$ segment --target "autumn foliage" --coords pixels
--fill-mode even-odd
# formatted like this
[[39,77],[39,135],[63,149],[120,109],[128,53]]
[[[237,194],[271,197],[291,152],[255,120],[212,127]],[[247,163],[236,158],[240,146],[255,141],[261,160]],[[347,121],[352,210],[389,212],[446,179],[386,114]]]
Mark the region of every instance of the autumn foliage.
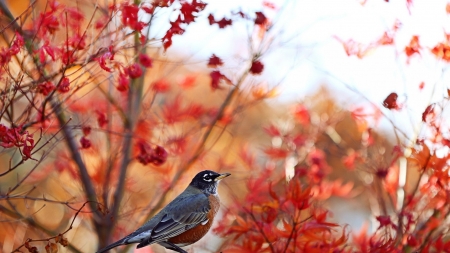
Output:
[[[450,141],[447,122],[449,89],[442,89],[441,99],[434,99],[416,113],[408,107],[408,96],[394,90],[379,101],[341,107],[324,88],[311,98],[287,105],[270,106],[269,102],[278,92],[277,87],[262,81],[270,70],[267,56],[278,36],[274,17],[266,12],[282,15],[283,7],[264,0],[259,9],[244,11],[240,9],[220,15],[208,11],[208,3],[198,0],[155,0],[151,1],[115,1],[105,5],[80,2],[35,1],[16,10],[0,0],[2,40],[0,46],[0,138],[0,244],[7,252],[91,252],[133,231],[171,200],[197,171],[204,169],[231,172],[233,176],[221,184],[222,212],[212,233],[222,238],[209,249],[214,252],[448,252],[450,247],[448,229],[450,177],[448,164]],[[202,58],[197,70],[188,69],[189,63],[169,54],[190,29],[202,22],[220,33],[241,25],[248,31],[248,47],[236,64],[219,49]],[[445,66],[450,60],[450,36],[445,33],[442,41],[430,47],[424,46],[421,35],[413,35],[399,50],[396,42],[402,31],[401,21],[396,20],[371,43],[359,43],[355,39],[329,38],[342,46],[342,52],[352,59],[364,60],[376,49],[392,47],[405,65],[426,56]],[[364,212],[367,222],[360,222],[360,229],[356,230],[345,222],[339,209],[355,200],[358,204],[351,214],[359,215]],[[404,132],[390,116],[403,113],[419,121],[420,127],[412,134]],[[378,131],[386,120],[396,137]],[[432,85],[423,81],[415,87],[420,93]],[[405,8],[411,13],[412,1],[406,1]]]

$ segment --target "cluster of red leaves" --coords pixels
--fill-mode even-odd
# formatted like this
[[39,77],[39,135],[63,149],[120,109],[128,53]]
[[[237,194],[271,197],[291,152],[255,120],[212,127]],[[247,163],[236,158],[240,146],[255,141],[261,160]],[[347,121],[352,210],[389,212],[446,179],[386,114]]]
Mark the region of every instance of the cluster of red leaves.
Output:
[[211,25],[217,24],[218,25],[220,29],[222,29],[228,26],[231,26],[232,24],[232,20],[224,17],[221,19],[217,21],[213,15],[211,14],[209,14],[208,18],[210,26]]
[[55,88],[54,84],[52,82],[48,81],[42,83],[37,86],[37,91],[45,96],[49,95]]
[[83,126],[82,130],[83,134],[82,138],[80,140],[81,148],[83,149],[87,149],[91,147],[92,145],[91,141],[86,137],[91,133],[91,128],[88,126]]
[[140,32],[144,27],[145,26],[144,22],[138,20],[138,16],[139,8],[136,4],[132,4],[125,2],[122,6],[121,8],[122,12],[122,21],[123,25],[128,27],[135,31],[136,31]]
[[197,120],[208,111],[200,104],[192,103],[186,106],[182,106],[182,100],[180,96],[178,96],[171,102],[167,102],[162,111],[163,117],[167,124],[172,124],[187,120],[188,119],[195,119]]
[[[51,57],[52,63],[61,58],[62,63],[66,65],[74,63],[77,58],[76,52],[85,48],[86,46],[86,36],[80,33],[80,27],[83,23],[84,15],[79,9],[62,5],[61,5],[56,1],[49,1],[47,12],[41,13],[33,23],[32,33],[35,34],[41,43],[33,43],[33,51],[41,64],[45,64],[47,56]],[[68,27],[70,32],[67,36],[67,40],[59,45],[52,43],[49,39],[58,31],[63,27]]]
[[150,163],[151,163],[156,166],[159,166],[165,163],[167,159],[168,155],[167,151],[162,147],[160,146],[156,146],[153,148],[146,142],[142,140],[141,140],[136,143],[139,152],[136,158],[141,164],[146,165]]
[[[211,86],[213,90],[219,89],[220,87],[219,85],[221,80],[223,80],[229,83],[231,83],[231,80],[226,77],[225,75],[220,72],[221,71],[217,69],[210,72],[211,82]],[[207,66],[211,68],[218,68],[218,67],[223,65],[223,61],[218,57],[214,54],[210,57]]]
[[[265,167],[259,170],[254,158],[248,151],[241,152],[241,160],[245,162],[246,166],[258,171],[259,175],[246,181],[246,195],[229,208],[224,219],[217,228],[216,232],[229,236],[233,243],[221,251],[229,253],[234,252],[343,252],[348,238],[346,228],[334,223],[327,221],[328,211],[320,207],[320,201],[333,196],[348,196],[353,188],[353,183],[344,184],[340,181],[326,181],[325,178],[330,172],[325,153],[321,149],[312,148],[294,169],[296,174],[291,178],[284,177],[284,168]],[[302,130],[296,131],[284,132],[274,125],[267,126],[264,130],[270,137],[280,139],[282,145],[266,148],[264,152],[268,159],[273,164],[295,156],[304,150],[306,142],[313,141],[315,137],[307,134],[311,129],[317,128],[309,123],[309,111],[305,105],[299,104],[292,113],[294,116],[300,112],[300,120],[296,122]]]
[[35,145],[35,142],[32,135],[27,131],[23,131],[21,127],[14,127],[10,128],[0,123],[0,146],[7,148],[11,148],[16,147],[21,151],[23,159],[26,160],[31,158],[31,153]]
[[22,36],[18,33],[16,33],[16,37],[15,39],[9,48],[1,48],[0,51],[0,73],[3,73],[1,72],[4,68],[4,66],[10,62],[12,57],[18,54],[23,47],[24,45],[24,40]]
[[215,231],[221,234],[231,236],[234,243],[222,251],[226,253],[238,252],[340,252],[347,241],[347,235],[345,229],[336,224],[327,221],[328,211],[313,206],[313,195],[310,187],[302,181],[300,176],[296,176],[286,183],[285,178],[278,179],[276,183],[269,181],[274,172],[266,169],[257,177],[248,181],[247,186],[248,193],[243,201],[236,205],[231,207],[225,217],[236,217],[231,227],[223,222],[230,222],[225,218]]
[[108,66],[110,61],[113,61],[115,53],[114,54],[113,48],[114,47],[110,46],[107,51],[100,56],[101,57],[96,58],[101,68],[108,72],[112,72],[112,69]]
[[432,48],[431,52],[439,59],[441,59],[448,62],[450,61],[450,45],[447,44],[449,43],[439,43],[439,44]]
[[408,57],[412,56],[414,54],[420,54],[420,51],[421,47],[419,41],[419,37],[417,36],[413,36],[408,46],[405,47],[405,53],[407,56]]
[[203,11],[207,4],[199,0],[194,0],[190,3],[187,1],[181,3],[180,13],[174,22],[169,22],[171,26],[162,39],[163,46],[166,51],[172,44],[172,37],[175,35],[181,35],[186,31],[184,26],[188,25],[193,22],[200,12]]
[[169,82],[165,79],[161,79],[156,81],[152,84],[152,88],[155,92],[164,93],[170,91],[171,87]]

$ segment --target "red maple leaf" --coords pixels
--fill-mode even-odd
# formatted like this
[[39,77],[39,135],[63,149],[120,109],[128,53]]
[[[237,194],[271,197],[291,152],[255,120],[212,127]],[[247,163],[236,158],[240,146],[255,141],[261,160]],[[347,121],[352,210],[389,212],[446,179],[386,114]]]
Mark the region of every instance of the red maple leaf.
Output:
[[182,21],[188,24],[194,21],[196,17],[197,16],[193,15],[201,11],[208,5],[200,1],[197,2],[197,0],[193,0],[192,3],[187,2],[183,2],[181,5],[180,11],[184,17]]
[[256,61],[253,61],[251,66],[250,71],[253,74],[259,74],[263,71],[264,67],[263,63],[262,63],[258,60],[254,60]]
[[210,58],[207,65],[208,67],[215,68],[219,66],[222,66],[223,65],[223,61],[218,57],[214,54],[210,57]]
[[266,154],[271,158],[274,159],[282,159],[286,158],[289,152],[288,151],[288,150],[281,148],[272,147],[265,149],[264,152]]
[[162,39],[164,50],[165,50],[172,45],[172,39],[173,35],[181,35],[186,31],[182,28],[181,28],[180,24],[184,23],[183,22],[181,18],[181,15],[179,15],[177,19],[173,22],[170,22],[171,27],[169,29],[166,33],[164,37]]
[[256,25],[262,25],[266,24],[267,20],[266,16],[261,12],[255,12],[256,16],[255,21],[254,21]]
[[392,92],[394,93],[389,94],[385,100],[383,102],[383,106],[388,109],[392,110],[393,109],[398,109],[399,107],[397,103],[397,99],[398,97],[397,93]]
[[210,73],[211,81],[211,86],[213,89],[214,90],[219,88],[219,83],[222,79],[223,80],[230,82],[230,80],[219,71],[217,70],[215,70]]
[[216,22],[218,24],[219,28],[223,29],[224,28],[227,26],[232,25],[232,20],[230,19],[228,19],[224,17],[225,18],[223,18],[220,20]]

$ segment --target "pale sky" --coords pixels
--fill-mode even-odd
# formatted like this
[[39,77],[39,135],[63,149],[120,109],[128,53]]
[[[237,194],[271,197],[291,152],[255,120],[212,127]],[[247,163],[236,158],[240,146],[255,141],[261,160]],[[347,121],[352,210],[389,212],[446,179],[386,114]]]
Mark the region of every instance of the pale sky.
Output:
[[[390,119],[399,124],[407,123],[404,130],[412,135],[413,129],[420,122],[421,114],[430,101],[439,101],[446,92],[449,75],[446,70],[447,64],[437,61],[429,51],[439,42],[445,42],[444,31],[450,31],[450,19],[445,10],[447,0],[414,0],[409,12],[405,1],[396,1],[368,0],[363,6],[359,0],[279,0],[272,1],[278,8],[287,7],[280,11],[263,8],[260,0],[239,1],[235,0],[210,0],[203,16],[197,20],[205,20],[208,13],[213,13],[217,18],[230,17],[230,12],[241,9],[245,12],[263,11],[275,24],[273,35],[277,33],[270,51],[261,59],[265,65],[265,71],[259,79],[271,85],[279,85],[280,94],[276,101],[297,101],[316,90],[320,84],[328,84],[337,94],[336,98],[350,108],[368,103],[363,97],[380,106],[388,94],[395,91],[399,96],[399,102],[404,103],[402,111],[383,110]],[[236,75],[241,58],[247,57],[249,25],[242,22],[223,29],[199,22],[187,30],[183,36],[174,38],[173,52],[181,52],[187,56],[192,56],[191,61],[206,60],[213,52],[225,61],[224,72]],[[350,39],[363,44],[369,44],[380,38],[384,32],[392,28],[397,19],[402,24],[395,37],[395,46],[385,46],[370,50],[363,59],[353,56],[347,56],[342,44],[336,38],[346,41]],[[416,54],[408,60],[404,52],[413,35],[418,35],[420,44],[423,48],[420,55]],[[425,83],[424,89],[418,89],[421,82]],[[352,93],[349,87],[357,91]],[[281,18],[276,16],[281,12]]]

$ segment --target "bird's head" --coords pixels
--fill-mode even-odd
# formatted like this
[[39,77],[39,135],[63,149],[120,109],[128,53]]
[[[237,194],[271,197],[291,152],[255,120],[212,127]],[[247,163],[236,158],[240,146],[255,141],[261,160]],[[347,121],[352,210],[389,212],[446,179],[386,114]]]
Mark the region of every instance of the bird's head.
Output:
[[217,188],[217,186],[220,180],[231,175],[230,173],[223,173],[221,174],[213,171],[207,170],[198,173],[192,180],[190,184],[190,186],[192,186],[197,188],[206,193],[212,194],[216,194]]

